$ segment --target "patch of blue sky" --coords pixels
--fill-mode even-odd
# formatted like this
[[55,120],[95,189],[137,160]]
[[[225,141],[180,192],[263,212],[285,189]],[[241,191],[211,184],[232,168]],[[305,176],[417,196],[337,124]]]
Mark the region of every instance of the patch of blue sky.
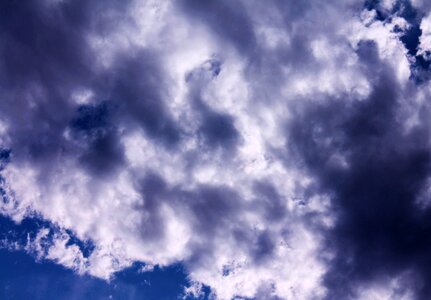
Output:
[[[198,298],[184,295],[185,288],[191,284],[182,265],[178,264],[163,268],[157,267],[150,271],[143,272],[144,263],[135,263],[129,268],[115,274],[109,282],[87,275],[80,275],[53,262],[45,259],[35,259],[34,255],[21,250],[2,248],[0,253],[0,299],[8,299],[25,300],[29,299],[42,300],[48,299],[71,300],[92,299],[96,300],[109,299],[133,300],[138,299],[142,300],[201,299],[209,299],[209,289],[204,287],[203,294]],[[52,224],[38,217],[26,218],[19,225],[6,217],[0,215],[0,240],[5,241],[9,244],[25,245],[28,238],[33,239],[41,228],[50,228],[53,233],[57,228]],[[78,240],[71,231],[67,233],[72,237],[68,243],[78,245],[85,255],[90,255],[93,246],[91,242]]]

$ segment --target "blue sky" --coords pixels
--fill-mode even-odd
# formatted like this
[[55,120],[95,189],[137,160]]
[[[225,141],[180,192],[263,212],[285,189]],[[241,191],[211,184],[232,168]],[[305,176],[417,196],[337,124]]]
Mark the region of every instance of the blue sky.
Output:
[[2,267],[0,278],[2,288],[1,295],[2,299],[121,299],[177,299],[183,292],[183,287],[187,282],[186,277],[180,267],[171,267],[163,271],[157,270],[148,274],[140,274],[136,268],[124,271],[116,275],[117,277],[109,283],[105,281],[89,276],[79,276],[72,271],[51,262],[43,261],[36,262],[30,255],[20,252],[13,252],[2,250],[0,256]]
[[[79,275],[68,269],[45,259],[38,259],[33,255],[20,251],[12,251],[5,249],[0,249],[0,263],[2,267],[0,273],[1,299],[110,299],[181,299],[185,297],[184,288],[190,285],[187,275],[180,263],[162,269],[158,267],[149,272],[142,272],[143,264],[137,263],[130,267],[117,273],[110,282],[86,275]],[[37,219],[27,219],[22,223],[18,225],[3,217],[1,219],[2,239],[9,238],[18,243],[25,243],[28,235],[34,235],[38,228],[49,224]],[[206,295],[196,298],[190,296],[183,299],[208,299],[208,289]]]

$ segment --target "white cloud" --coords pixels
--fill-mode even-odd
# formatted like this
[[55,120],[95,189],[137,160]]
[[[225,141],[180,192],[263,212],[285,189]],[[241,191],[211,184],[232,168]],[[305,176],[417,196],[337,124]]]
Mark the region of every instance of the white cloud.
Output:
[[428,51],[431,51],[431,14],[430,14],[423,18],[421,22],[420,27],[422,31],[422,35],[420,37],[420,42],[418,52],[418,54],[423,54],[424,56],[429,58],[429,54],[425,53]]

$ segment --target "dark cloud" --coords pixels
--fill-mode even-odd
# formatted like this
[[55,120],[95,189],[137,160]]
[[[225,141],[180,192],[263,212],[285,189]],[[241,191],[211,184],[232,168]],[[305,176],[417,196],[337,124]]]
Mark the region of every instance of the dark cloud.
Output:
[[[428,299],[430,291],[426,284],[430,279],[429,269],[431,261],[428,255],[431,245],[429,237],[431,233],[430,209],[417,207],[417,196],[429,177],[431,158],[429,148],[429,131],[424,120],[406,133],[401,115],[406,96],[399,93],[399,86],[393,77],[391,69],[376,58],[374,43],[362,43],[358,51],[359,56],[364,64],[377,78],[373,83],[373,90],[367,100],[356,101],[348,97],[327,101],[322,104],[305,106],[290,127],[290,136],[299,155],[312,175],[318,179],[319,186],[315,192],[331,194],[337,220],[334,228],[326,235],[328,251],[335,251],[335,258],[329,261],[329,270],[325,277],[325,284],[329,289],[328,299],[353,299],[359,286],[385,276],[396,276],[406,271],[413,270],[418,274],[419,280],[411,288],[416,291],[417,299]],[[344,158],[344,164],[333,164],[334,155]]]
[[253,191],[258,199],[256,202],[260,205],[268,222],[275,222],[279,221],[285,217],[287,213],[286,204],[286,200],[280,195],[275,187],[271,184],[263,181],[264,182],[255,182]]
[[241,140],[240,134],[235,125],[235,118],[228,113],[216,111],[206,102],[202,95],[202,91],[209,82],[218,76],[222,68],[222,63],[216,59],[210,59],[187,74],[186,81],[189,85],[189,99],[195,112],[199,123],[195,133],[201,141],[204,150],[209,151],[220,149],[226,151],[230,154],[233,154]]
[[124,163],[124,151],[123,147],[119,142],[118,134],[115,127],[109,122],[111,107],[105,102],[95,105],[82,105],[78,107],[77,117],[73,119],[70,126],[73,130],[72,134],[77,142],[81,144],[82,152],[80,159],[86,168],[96,175],[110,174]]
[[0,107],[2,119],[13,125],[11,132],[12,140],[9,146],[14,154],[14,160],[20,160],[28,156],[35,160],[47,161],[47,157],[51,158],[61,152],[64,143],[62,134],[72,116],[74,109],[68,99],[73,88],[81,85],[90,80],[93,72],[90,66],[95,56],[90,50],[84,36],[83,28],[73,25],[67,16],[62,13],[65,7],[59,6],[50,7],[38,4],[34,1],[19,3],[15,1],[3,1],[1,5],[2,19],[0,26],[0,35],[4,43],[0,50],[2,58],[0,68],[0,85],[4,92]]
[[[242,200],[238,193],[228,186],[218,185],[207,185],[201,184],[189,189],[182,186],[169,185],[166,178],[153,171],[147,171],[145,176],[138,182],[142,197],[144,201],[140,208],[143,212],[142,233],[157,239],[163,239],[165,225],[163,222],[162,208],[164,204],[169,204],[173,206],[178,214],[186,214],[193,226],[197,240],[201,240],[204,244],[211,243],[214,238],[219,235],[225,233],[226,228],[230,227],[242,206]],[[265,238],[263,237],[259,243],[265,244]],[[211,251],[211,247],[205,245],[206,250]],[[258,252],[261,246],[257,244]]]
[[276,295],[276,287],[274,283],[270,282],[264,282],[259,286],[255,299],[259,299],[276,300],[280,300],[283,299],[277,296]]
[[178,3],[178,4],[185,13],[213,31],[222,41],[227,41],[237,49],[241,53],[249,53],[258,49],[250,18],[247,14],[247,11],[241,2],[221,1],[207,1],[185,0]]
[[3,56],[1,75],[2,86],[17,87],[22,89],[32,83],[38,82],[52,88],[53,92],[61,89],[54,86],[61,83],[66,84],[88,77],[88,67],[93,56],[88,50],[81,27],[76,27],[71,24],[69,19],[63,16],[62,7],[46,7],[39,5],[34,1],[19,3],[15,1],[3,1],[1,5],[2,19],[0,33],[4,41],[1,51]]
[[[77,156],[90,173],[100,175],[110,173],[124,162],[123,147],[120,143],[117,130],[119,125],[128,126],[132,120],[150,137],[170,147],[178,143],[180,139],[180,130],[171,117],[164,104],[168,96],[164,93],[166,81],[157,55],[137,49],[135,55],[119,57],[116,65],[106,70],[98,69],[95,63],[98,55],[88,43],[88,34],[104,35],[115,28],[116,18],[122,16],[129,2],[111,1],[106,2],[94,1],[69,1],[39,4],[32,0],[21,5],[14,1],[2,1],[0,10],[3,18],[0,27],[0,35],[3,41],[0,51],[2,56],[0,67],[0,87],[4,92],[0,107],[1,118],[10,126],[10,143],[4,146],[10,147],[16,162],[30,160],[46,169],[58,159]],[[94,104],[80,105],[71,100],[75,92],[89,87],[94,94]],[[75,139],[67,140],[64,135],[68,128],[72,128]],[[106,105],[109,101],[109,114]]]
[[129,118],[135,121],[139,127],[143,128],[149,137],[167,146],[172,147],[180,141],[181,135],[181,130],[175,122],[166,107],[165,103],[169,101],[167,90],[168,82],[161,63],[156,53],[142,49],[136,49],[134,55],[129,54],[123,57],[119,57],[115,66],[109,72],[101,85],[103,89],[108,89],[112,91],[109,96],[112,101],[118,104],[121,119],[119,121],[127,124]]
[[[194,237],[190,243],[190,248],[193,249],[192,254],[184,263],[190,270],[211,260],[216,259],[214,251],[215,247],[214,243],[231,238],[235,245],[249,254],[254,264],[259,265],[269,261],[274,256],[276,233],[269,230],[251,230],[252,226],[237,219],[241,211],[253,211],[255,205],[244,205],[244,199],[230,187],[221,185],[198,185],[192,189],[176,186],[170,186],[159,174],[149,171],[140,184],[140,188],[144,203],[141,208],[143,217],[141,232],[146,238],[158,241],[163,240],[165,233],[165,226],[161,208],[167,204],[173,205],[177,214],[184,214],[188,217],[193,229]],[[275,194],[275,189],[263,183],[256,187],[264,198]],[[268,211],[271,215],[267,216],[268,220],[273,222],[281,218],[280,213],[275,213],[273,207],[267,207]],[[228,275],[235,268],[226,266],[222,271]],[[273,215],[275,215],[275,220],[271,219]],[[274,205],[267,202],[268,206]],[[268,202],[273,201],[269,197]]]
[[108,103],[101,103],[97,105],[82,105],[77,108],[78,116],[74,119],[72,121],[71,127],[77,131],[87,137],[97,137],[98,134],[108,128],[109,124],[108,117],[109,119],[108,110]]
[[140,188],[141,194],[144,200],[144,204],[141,208],[143,212],[141,233],[148,239],[159,240],[163,239],[165,233],[164,228],[165,226],[161,212],[162,203],[167,200],[169,191],[165,180],[156,173],[149,171],[140,183]]
[[199,129],[199,133],[202,135],[206,145],[207,145],[211,148],[220,147],[227,148],[231,148],[236,144],[239,137],[239,134],[234,125],[233,118],[227,114],[219,113],[212,111],[209,108],[201,110],[202,119],[202,123]]
[[228,187],[224,186],[215,186],[203,185],[195,189],[190,196],[189,201],[192,200],[189,204],[196,222],[197,222],[196,227],[198,230],[202,231],[203,235],[209,237],[217,234],[218,230],[224,227],[229,227],[232,220],[234,220],[236,213],[240,207],[241,203],[239,196],[235,191]]

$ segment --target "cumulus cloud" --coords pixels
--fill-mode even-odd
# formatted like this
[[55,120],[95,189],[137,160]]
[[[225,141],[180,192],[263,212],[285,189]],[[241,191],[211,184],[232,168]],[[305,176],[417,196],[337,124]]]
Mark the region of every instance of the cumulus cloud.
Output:
[[[427,299],[429,295],[429,204],[429,82],[428,7],[418,1],[191,1],[53,1],[26,2],[4,1],[0,4],[0,88],[2,92],[0,103],[0,213],[18,223],[36,215],[54,225],[42,228],[20,248],[71,269],[105,279],[138,261],[150,266],[183,263],[193,284],[184,292],[198,298],[205,284],[217,299],[245,297],[260,299]],[[1,243],[14,245],[10,238]]]

